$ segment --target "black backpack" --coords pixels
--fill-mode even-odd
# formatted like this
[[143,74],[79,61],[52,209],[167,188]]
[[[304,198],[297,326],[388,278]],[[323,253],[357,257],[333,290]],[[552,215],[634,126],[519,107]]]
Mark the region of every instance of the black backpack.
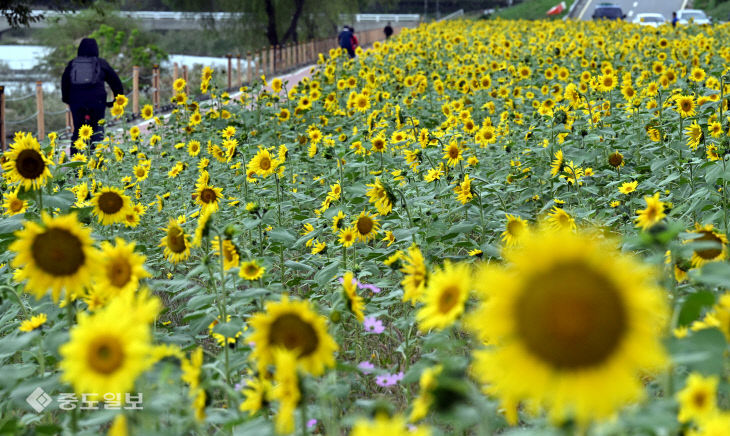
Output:
[[103,83],[103,75],[101,65],[99,59],[96,57],[76,57],[71,63],[70,77],[71,85],[78,86],[91,87]]

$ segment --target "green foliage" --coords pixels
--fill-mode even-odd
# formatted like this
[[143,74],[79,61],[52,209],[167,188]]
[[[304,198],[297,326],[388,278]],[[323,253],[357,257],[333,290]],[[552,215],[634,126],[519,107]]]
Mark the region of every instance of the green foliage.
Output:
[[547,17],[546,12],[560,1],[557,0],[526,0],[521,3],[511,7],[498,10],[495,14],[496,17],[507,19],[526,19],[530,20],[541,19],[551,19],[562,18],[567,12],[570,7],[575,0],[566,0],[566,10],[562,13],[552,17]]
[[51,53],[45,57],[45,65],[51,74],[59,76],[69,61],[76,56],[78,44],[83,37],[91,37],[96,38],[99,45],[100,57],[105,58],[117,72],[121,78],[130,76],[134,65],[142,67],[144,75],[155,64],[167,58],[167,54],[155,44],[155,39],[153,34],[138,29],[134,22],[120,16],[106,7],[106,12],[95,9],[84,10],[63,19],[56,19],[48,28],[43,30],[40,37],[41,44],[51,47]]

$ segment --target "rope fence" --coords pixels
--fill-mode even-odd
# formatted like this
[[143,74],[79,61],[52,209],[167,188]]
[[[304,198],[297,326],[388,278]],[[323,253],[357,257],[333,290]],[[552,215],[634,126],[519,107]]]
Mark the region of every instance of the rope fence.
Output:
[[[317,62],[320,53],[327,53],[332,49],[339,47],[337,37],[265,47],[245,54],[226,55],[227,63],[225,74],[226,91],[232,91],[241,87],[245,84],[251,85],[262,75],[273,77]],[[37,133],[39,138],[45,137],[45,115],[53,116],[65,113],[66,134],[73,131],[72,119],[69,108],[56,111],[44,110],[42,82],[37,81],[35,92],[20,97],[6,98],[4,86],[0,86],[0,149],[6,151],[8,135],[6,125],[20,125],[37,117]],[[131,97],[132,109],[131,116],[127,117],[127,122],[140,118],[140,91],[150,96],[151,103],[156,111],[172,110],[173,105],[161,103],[161,93],[169,87],[173,98],[177,93],[172,87],[175,80],[181,77],[186,81],[186,94],[190,95],[189,69],[187,65],[180,66],[175,61],[167,76],[172,80],[163,85],[160,66],[154,64],[151,75],[140,75],[140,66],[134,66],[132,76],[123,78],[125,82],[132,81],[131,90],[124,96]],[[20,120],[6,120],[5,102],[16,102],[31,98],[36,96],[36,112]],[[384,38],[383,29],[372,29],[357,33],[360,46],[365,47]],[[393,29],[397,34],[402,28],[397,27]],[[145,83],[140,87],[140,79]]]

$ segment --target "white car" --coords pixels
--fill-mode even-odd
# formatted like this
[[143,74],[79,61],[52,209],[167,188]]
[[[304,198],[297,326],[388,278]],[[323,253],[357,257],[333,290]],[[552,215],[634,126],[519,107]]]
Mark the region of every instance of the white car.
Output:
[[641,13],[636,15],[636,16],[632,22],[639,25],[644,26],[648,26],[657,27],[666,23],[666,19],[662,14],[656,13]]
[[707,24],[711,24],[710,20],[702,10],[690,9],[684,9],[677,12],[678,23],[684,25],[691,23],[701,25]]

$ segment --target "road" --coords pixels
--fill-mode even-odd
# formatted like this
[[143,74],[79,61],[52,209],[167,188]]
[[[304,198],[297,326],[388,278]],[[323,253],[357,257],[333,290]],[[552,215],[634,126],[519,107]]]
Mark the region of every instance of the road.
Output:
[[639,13],[662,13],[667,20],[671,20],[672,12],[687,7],[688,0],[614,0],[610,1],[606,0],[589,0],[582,5],[578,5],[579,9],[577,18],[584,20],[591,20],[593,12],[598,4],[608,2],[616,4],[620,6],[626,16],[626,21],[631,21]]

